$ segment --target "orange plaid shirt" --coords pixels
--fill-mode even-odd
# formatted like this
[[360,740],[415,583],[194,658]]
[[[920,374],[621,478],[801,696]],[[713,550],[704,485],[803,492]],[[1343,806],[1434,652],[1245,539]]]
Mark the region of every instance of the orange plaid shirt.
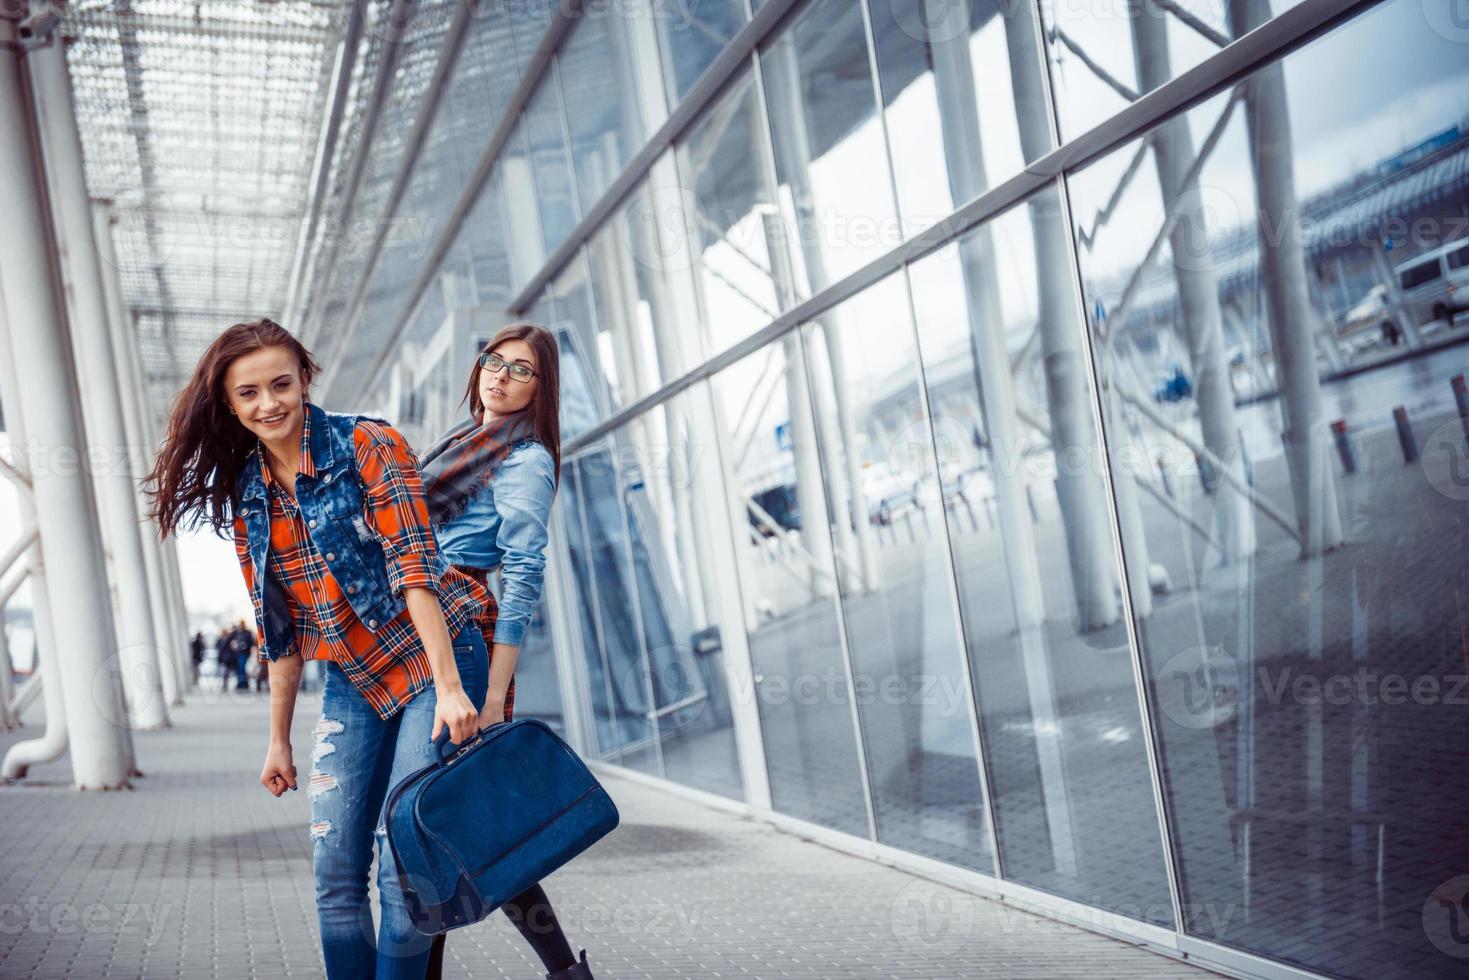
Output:
[[[270,503],[269,570],[283,586],[296,636],[288,653],[337,663],[382,718],[390,718],[420,691],[432,684],[432,670],[407,608],[374,634],[360,621],[310,535],[295,499],[271,476],[263,445],[258,453]],[[431,528],[424,492],[415,458],[400,434],[392,428],[363,420],[355,426],[353,435],[356,463],[366,502],[365,520],[383,543],[390,585],[398,595],[408,588],[429,588],[439,596],[451,638],[472,621],[482,630],[488,650],[492,645],[495,603],[485,584],[452,567],[436,582],[430,570],[437,544]],[[247,588],[253,592],[253,571],[244,519],[237,516],[233,525],[236,550]],[[315,476],[309,447],[310,413],[301,440],[300,473]]]

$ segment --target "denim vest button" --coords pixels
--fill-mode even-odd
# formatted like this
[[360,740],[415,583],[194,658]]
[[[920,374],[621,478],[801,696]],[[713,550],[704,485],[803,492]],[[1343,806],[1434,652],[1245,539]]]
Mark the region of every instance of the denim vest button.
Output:
[[332,483],[333,476],[330,472],[323,477],[323,483],[328,484]]
[[308,527],[314,530],[317,526],[317,522],[314,518],[308,521]]
[[347,593],[350,595],[355,595],[358,590],[356,585],[352,584],[347,586]]
[[378,621],[375,619],[369,619],[367,624],[370,629],[376,629],[378,625]]
[[330,552],[325,555],[327,562],[336,562],[336,557],[335,553]]

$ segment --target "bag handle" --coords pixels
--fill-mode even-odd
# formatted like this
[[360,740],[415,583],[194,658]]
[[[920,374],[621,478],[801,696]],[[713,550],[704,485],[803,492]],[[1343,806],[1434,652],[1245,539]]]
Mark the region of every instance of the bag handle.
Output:
[[489,733],[509,723],[501,722],[482,728],[463,743],[452,743],[447,727],[441,732],[439,737],[435,739],[435,744],[438,750],[438,759],[436,765],[441,768],[448,766],[480,744]]

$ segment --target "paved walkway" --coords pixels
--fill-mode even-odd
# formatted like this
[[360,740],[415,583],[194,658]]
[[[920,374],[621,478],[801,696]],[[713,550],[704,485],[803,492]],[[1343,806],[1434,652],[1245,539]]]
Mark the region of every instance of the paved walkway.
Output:
[[[0,977],[321,977],[307,833],[309,806],[304,790],[277,801],[256,785],[267,707],[253,695],[194,694],[168,731],[135,736],[144,775],[131,792],[81,793],[71,790],[67,762],[38,767],[27,782],[0,790]],[[586,945],[599,978],[792,977],[1196,978],[1214,975],[1138,948],[978,898],[629,781],[606,780],[624,816],[619,830],[545,883],[575,945]],[[530,978],[542,973],[503,915],[454,933],[448,943],[447,976]],[[318,702],[304,694],[295,726],[298,767],[305,771]],[[38,733],[34,723],[20,733],[0,733],[0,748]]]

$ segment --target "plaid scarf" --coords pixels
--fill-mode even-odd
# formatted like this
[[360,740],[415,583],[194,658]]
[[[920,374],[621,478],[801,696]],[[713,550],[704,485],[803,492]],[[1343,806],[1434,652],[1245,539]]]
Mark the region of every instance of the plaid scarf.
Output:
[[485,426],[472,418],[456,426],[430,448],[419,462],[431,521],[433,527],[441,527],[459,516],[476,493],[489,483],[500,464],[516,444],[524,439],[534,437],[533,421],[528,411],[521,411],[499,418]]

